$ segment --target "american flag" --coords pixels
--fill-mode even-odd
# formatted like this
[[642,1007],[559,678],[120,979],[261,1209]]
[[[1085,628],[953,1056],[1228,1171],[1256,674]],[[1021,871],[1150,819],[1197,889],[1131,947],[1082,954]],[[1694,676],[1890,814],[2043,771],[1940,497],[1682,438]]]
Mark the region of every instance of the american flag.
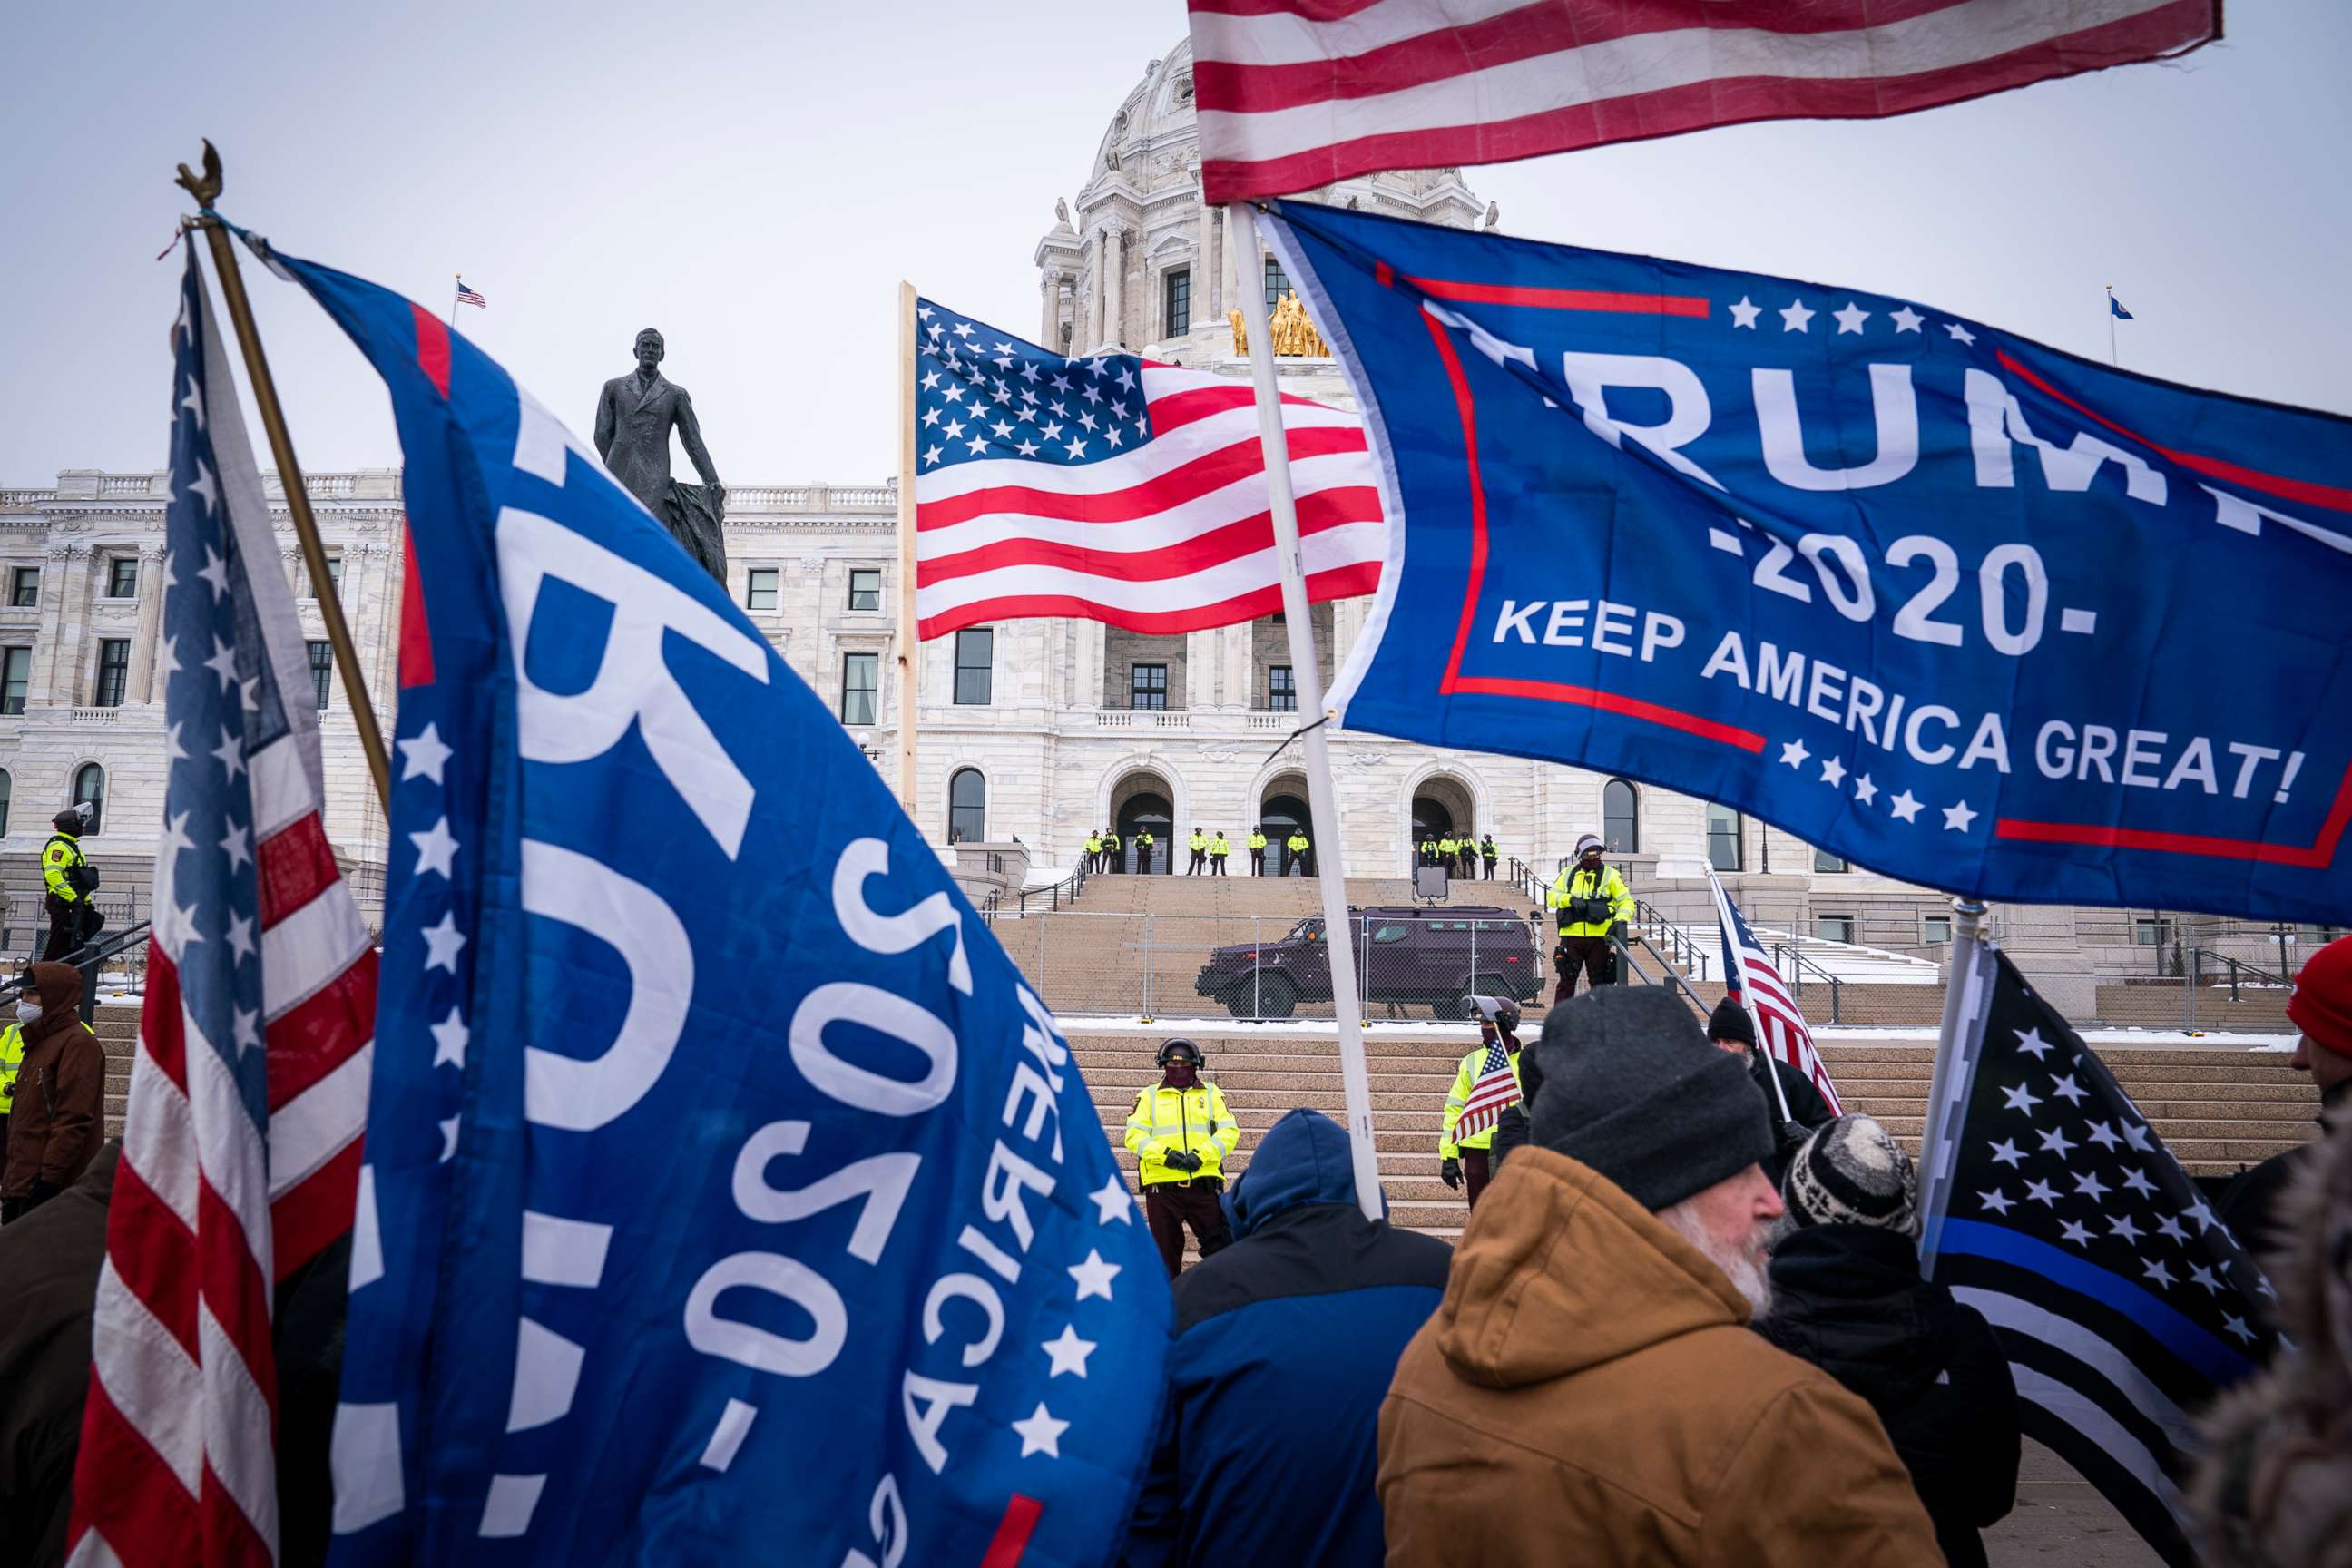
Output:
[[1650,0],[1639,5],[1573,0],[1189,0],[1205,197],[1215,204],[1298,192],[1376,171],[1501,162],[1727,124],[1782,118],[1874,118],[1921,110],[2057,77],[2182,53],[2221,37],[2220,0],[1918,0],[1895,6],[1866,0],[1814,0],[1802,5],[1719,0]]
[[[1248,384],[1119,353],[1063,357],[923,300],[918,306],[916,479],[918,621],[921,638],[1006,618],[1062,616],[1096,619],[1143,633],[1176,633],[1235,624],[1280,609],[1280,588],[1256,414]],[[1307,595],[1311,602],[1370,594],[1377,587],[1387,540],[1375,471],[1360,419],[1349,413],[1286,395],[1284,404]]]
[[2009,1355],[2025,1433],[2055,1450],[2098,1489],[2168,1563],[2185,1568],[2195,1561],[2181,1531],[2178,1477],[2196,1441],[2189,1415],[2267,1359],[2276,1342],[2262,1300],[2270,1289],[2126,1092],[2056,1011],[2036,996],[2008,957],[1986,942],[1962,976],[1964,1016],[1946,1074],[1946,1099],[1930,1108],[1923,1264],[1996,1329]]
[[1828,1069],[1820,1058],[1805,1019],[1787,983],[1775,967],[1768,952],[1758,942],[1712,869],[1709,873],[1722,936],[1724,970],[1728,993],[1741,1002],[1756,1026],[1759,1042],[1767,1054],[1805,1072],[1833,1115],[1843,1113]]
[[481,293],[464,284],[461,278],[457,282],[456,303],[471,305],[487,309],[487,300]]
[[1456,1142],[1495,1125],[1502,1111],[1521,1099],[1518,1080],[1510,1064],[1507,1043],[1498,1034],[1487,1041],[1485,1058],[1452,1134]]
[[272,1287],[350,1227],[367,1101],[377,961],[323,830],[318,731],[306,648],[191,240],[174,344],[171,474],[157,676],[164,689],[168,770],[142,1025],[94,1318],[91,1380],[74,1482],[74,1563],[258,1565],[278,1551]]

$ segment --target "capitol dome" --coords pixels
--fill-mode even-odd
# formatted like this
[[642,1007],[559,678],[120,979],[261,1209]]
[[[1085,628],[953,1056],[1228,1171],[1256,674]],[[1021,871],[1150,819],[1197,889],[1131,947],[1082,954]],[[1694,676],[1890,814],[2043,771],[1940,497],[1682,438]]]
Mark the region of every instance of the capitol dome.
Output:
[[[1255,262],[1228,254],[1223,212],[1202,205],[1191,43],[1187,38],[1162,58],[1151,61],[1112,114],[1075,202],[1056,202],[1056,223],[1035,248],[1041,291],[1040,342],[1069,353],[1115,345],[1192,363],[1233,355],[1227,312],[1238,307],[1238,279],[1249,277],[1275,297],[1287,286],[1277,265],[1262,254]],[[1376,173],[1303,194],[1311,199],[1457,227],[1477,226],[1485,211],[1454,168]]]

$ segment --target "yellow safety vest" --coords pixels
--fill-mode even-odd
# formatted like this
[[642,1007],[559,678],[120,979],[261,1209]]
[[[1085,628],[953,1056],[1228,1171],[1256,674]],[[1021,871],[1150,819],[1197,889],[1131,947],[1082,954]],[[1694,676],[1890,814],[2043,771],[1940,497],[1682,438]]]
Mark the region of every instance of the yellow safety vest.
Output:
[[[1496,1128],[1493,1123],[1456,1142],[1453,1135],[1484,1064],[1487,1047],[1483,1044],[1464,1057],[1446,1103],[1439,1148],[1441,1158],[1458,1158],[1462,1150],[1490,1150]],[[1519,1074],[1520,1052],[1512,1051],[1507,1058],[1515,1079]]]
[[1261,850],[1266,847],[1267,841],[1264,834],[1253,832],[1247,838],[1247,847],[1253,850]]
[[1294,834],[1286,842],[1286,846],[1293,853],[1303,853],[1308,846],[1308,841],[1305,836]]
[[1204,836],[1195,833],[1189,837],[1188,847],[1191,850],[1197,851],[1204,850],[1207,847],[1208,841]]
[[[1234,1151],[1239,1142],[1239,1129],[1215,1083],[1203,1079],[1182,1091],[1162,1084],[1140,1089],[1126,1127],[1125,1147],[1139,1155],[1139,1179],[1145,1186],[1198,1176],[1221,1176],[1222,1161]],[[1199,1172],[1190,1173],[1166,1165],[1163,1155],[1171,1149],[1187,1150],[1202,1161]]]
[[[1578,869],[1556,880],[1546,900],[1550,908],[1563,912],[1563,920],[1558,928],[1559,935],[1575,937],[1607,936],[1613,924],[1631,922],[1634,913],[1633,901],[1625,882],[1614,868],[1604,865],[1598,875]],[[1610,901],[1611,920],[1598,923],[1567,921],[1564,914],[1574,900],[1598,897]]]
[[0,1034],[0,1115],[8,1115],[12,1110],[15,1087],[26,1050],[20,1025],[11,1021]]
[[1457,855],[1458,846],[1457,841],[1450,837],[1439,840],[1438,850],[1441,857],[1450,858]]
[[1090,836],[1085,842],[1085,847],[1089,854],[1099,853],[1103,847],[1102,841],[1098,836]]
[[66,875],[68,868],[87,866],[87,858],[79,848],[75,836],[58,832],[53,836],[45,847],[40,858],[47,889],[68,902],[78,902],[82,896],[71,886]]
[[1210,853],[1214,857],[1223,857],[1228,855],[1230,851],[1229,841],[1221,834],[1210,843]]

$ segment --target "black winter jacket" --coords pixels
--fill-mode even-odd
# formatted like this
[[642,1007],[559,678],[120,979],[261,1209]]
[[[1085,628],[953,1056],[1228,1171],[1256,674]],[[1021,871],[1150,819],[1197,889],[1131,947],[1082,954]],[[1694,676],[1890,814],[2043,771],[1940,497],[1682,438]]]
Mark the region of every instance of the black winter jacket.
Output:
[[1979,1533],[2013,1508],[2021,1443],[2015,1391],[2007,1359],[1993,1331],[1979,1312],[1956,1301],[1944,1286],[1921,1279],[1914,1238],[1873,1226],[1836,1223],[1795,1230],[1776,1245],[1769,1269],[1774,1294],[1770,1315],[1756,1328],[1779,1347],[1820,1367],[1872,1405],[1908,1469],[1951,1568],[1982,1568],[1987,1560]]

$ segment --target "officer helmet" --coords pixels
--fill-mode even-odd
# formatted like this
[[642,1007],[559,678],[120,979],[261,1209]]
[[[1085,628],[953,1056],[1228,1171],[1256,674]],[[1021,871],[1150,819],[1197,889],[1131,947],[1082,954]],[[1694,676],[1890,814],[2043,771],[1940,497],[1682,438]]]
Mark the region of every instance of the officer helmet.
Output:
[[1516,1003],[1507,998],[1475,994],[1469,997],[1481,1017],[1495,1024],[1501,1031],[1515,1033],[1520,1021],[1520,1014]]
[[1195,1043],[1182,1037],[1166,1040],[1158,1050],[1156,1063],[1164,1068],[1178,1055],[1181,1055],[1191,1062],[1197,1070],[1203,1063],[1202,1053]]

